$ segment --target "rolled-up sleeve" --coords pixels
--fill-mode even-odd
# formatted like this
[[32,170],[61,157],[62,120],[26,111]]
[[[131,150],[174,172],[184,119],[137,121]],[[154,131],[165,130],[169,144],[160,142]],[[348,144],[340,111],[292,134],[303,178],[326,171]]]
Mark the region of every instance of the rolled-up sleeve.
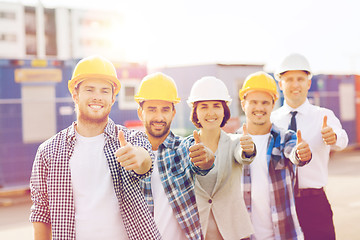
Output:
[[50,217],[49,202],[47,191],[47,184],[48,166],[44,156],[44,151],[42,151],[42,146],[40,146],[37,152],[33,166],[30,181],[30,185],[31,197],[33,204],[31,208],[30,218],[30,222],[38,222],[51,223]]

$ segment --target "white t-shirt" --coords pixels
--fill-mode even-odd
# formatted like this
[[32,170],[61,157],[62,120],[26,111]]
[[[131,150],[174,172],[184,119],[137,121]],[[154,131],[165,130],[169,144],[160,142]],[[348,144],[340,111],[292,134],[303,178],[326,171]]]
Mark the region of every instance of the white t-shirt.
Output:
[[75,218],[76,240],[97,240],[102,239],[111,240],[128,239],[127,235],[120,212],[119,204],[115,192],[111,175],[105,155],[103,150],[105,142],[104,134],[93,137],[84,137],[76,133],[76,142],[74,152],[70,160],[71,177],[72,181],[75,209]]
[[175,216],[171,206],[166,195],[160,178],[157,159],[157,151],[154,151],[155,155],[156,155],[154,163],[153,172],[151,176],[151,183],[152,193],[154,204],[154,219],[163,239],[166,240],[181,240],[186,239],[185,234],[177,220]]
[[274,239],[274,235],[271,212],[270,203],[269,177],[267,159],[266,160],[267,145],[269,138],[270,133],[264,135],[251,135],[253,141],[256,146],[257,154],[253,161],[250,165],[251,177],[251,219],[253,224],[254,230],[254,235],[255,239],[260,240],[270,240]]

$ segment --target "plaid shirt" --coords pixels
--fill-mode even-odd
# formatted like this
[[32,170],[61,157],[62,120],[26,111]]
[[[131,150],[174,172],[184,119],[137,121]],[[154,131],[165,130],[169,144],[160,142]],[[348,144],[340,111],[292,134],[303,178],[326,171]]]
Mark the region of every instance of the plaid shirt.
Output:
[[[170,132],[168,136],[158,148],[158,156],[157,158],[160,176],[162,184],[169,202],[178,221],[181,227],[185,232],[187,239],[198,240],[203,239],[198,211],[196,203],[194,187],[195,180],[194,178],[195,174],[205,175],[210,170],[202,170],[194,165],[190,161],[188,148],[195,142],[188,138],[184,140]],[[140,183],[149,206],[150,211],[154,214],[154,205],[151,187],[151,178],[149,177],[139,182]]]
[[[34,163],[30,182],[31,196],[33,203],[31,210],[30,222],[42,222],[51,224],[53,240],[70,240],[75,239],[75,213],[69,161],[73,153],[76,140],[75,133],[75,121],[71,126],[63,130],[48,140],[41,144],[37,152]],[[104,150],[109,166],[114,185],[114,190],[118,199],[120,210],[129,239],[161,239],[160,234],[149,211],[146,203],[139,186],[139,179],[149,176],[151,171],[144,175],[139,175],[132,171],[127,171],[116,161],[115,152],[120,146],[118,139],[118,128],[123,130],[126,140],[132,144],[143,147],[151,153],[152,158],[154,157],[151,147],[145,134],[135,130],[130,130],[122,126],[116,126],[110,118],[104,131],[105,137],[105,143]]]
[[[269,139],[266,159],[268,163],[270,198],[270,204],[272,215],[272,222],[275,235],[275,239],[279,240],[288,239],[304,239],[297,217],[293,190],[294,184],[294,178],[296,163],[300,166],[307,164],[309,162],[301,162],[297,159],[294,147],[296,144],[296,135],[294,131],[288,130],[285,132],[274,125],[272,125]],[[243,165],[243,191],[246,207],[251,214],[251,173],[249,165]]]

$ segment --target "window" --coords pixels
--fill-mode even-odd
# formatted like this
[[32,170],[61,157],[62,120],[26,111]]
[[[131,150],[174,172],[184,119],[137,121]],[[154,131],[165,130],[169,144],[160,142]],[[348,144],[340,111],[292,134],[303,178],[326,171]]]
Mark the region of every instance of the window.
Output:
[[138,105],[134,100],[134,96],[137,92],[138,87],[140,83],[140,80],[134,79],[127,79],[121,81],[121,87],[120,92],[118,96],[118,103],[119,109],[124,110],[126,110],[137,109]]

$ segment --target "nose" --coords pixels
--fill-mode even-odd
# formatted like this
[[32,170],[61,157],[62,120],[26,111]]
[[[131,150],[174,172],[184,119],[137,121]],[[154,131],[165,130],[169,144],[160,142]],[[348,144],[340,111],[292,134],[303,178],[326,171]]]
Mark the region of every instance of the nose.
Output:
[[163,114],[162,115],[161,111],[156,111],[155,115],[154,120],[159,122],[164,120],[165,118]]
[[103,99],[102,94],[100,91],[94,91],[93,96],[92,95],[93,100],[101,101]]
[[293,83],[293,87],[298,87],[299,85],[299,80],[295,79],[292,83]]
[[255,110],[260,111],[264,111],[265,107],[266,106],[262,103],[260,102],[255,105]]

